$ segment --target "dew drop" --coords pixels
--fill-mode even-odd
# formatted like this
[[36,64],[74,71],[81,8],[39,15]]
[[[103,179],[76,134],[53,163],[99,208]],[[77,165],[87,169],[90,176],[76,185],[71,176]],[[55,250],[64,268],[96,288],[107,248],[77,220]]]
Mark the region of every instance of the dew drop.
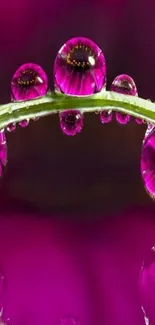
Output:
[[9,123],[7,127],[7,131],[10,132],[11,132],[15,131],[16,127],[16,123]]
[[155,199],[155,127],[151,125],[147,130],[145,134],[142,146],[141,159],[141,173],[145,188],[149,195],[154,199]]
[[104,55],[102,51],[92,40],[82,37],[77,37],[71,39],[64,44],[59,51],[56,57],[54,65],[54,79],[55,91],[64,93],[70,95],[90,95],[101,91],[106,85],[106,64]]
[[[138,96],[137,89],[134,81],[130,76],[125,74],[120,74],[122,75],[118,75],[113,81],[111,87],[111,91],[112,91],[123,94],[135,96]],[[118,122],[123,125],[124,123],[124,125],[128,123],[130,119],[130,115],[117,112],[116,113],[116,118],[117,122]]]
[[31,63],[27,63],[19,67],[13,76],[11,83],[11,99],[14,100],[20,101],[21,100],[29,100],[42,96],[46,95],[48,88],[48,82],[46,74],[40,66],[36,64]]
[[118,112],[115,113],[116,120],[118,123],[123,125],[127,124],[130,120],[130,115],[129,114],[125,114]]
[[61,129],[63,133],[69,136],[73,136],[81,132],[83,127],[83,114],[78,110],[65,110],[59,114],[60,124]]
[[112,110],[110,110],[106,111],[108,110],[102,110],[100,113],[100,119],[101,123],[105,124],[111,122],[112,120],[113,115]]
[[29,120],[25,119],[26,120],[21,120],[23,121],[19,122],[19,126],[23,128],[27,127],[29,123]]
[[118,75],[113,81],[111,87],[111,91],[117,92],[123,94],[135,96],[138,96],[137,89],[134,81],[130,76],[125,74],[120,74],[122,75]]
[[143,120],[139,118],[135,118],[135,122],[140,125],[141,124],[143,124]]
[[141,304],[143,313],[144,315],[145,324],[148,325],[148,324],[155,325],[155,310],[154,306],[155,288],[155,247],[152,247],[152,248],[148,253],[143,264],[142,268],[141,268],[139,285],[140,299]]

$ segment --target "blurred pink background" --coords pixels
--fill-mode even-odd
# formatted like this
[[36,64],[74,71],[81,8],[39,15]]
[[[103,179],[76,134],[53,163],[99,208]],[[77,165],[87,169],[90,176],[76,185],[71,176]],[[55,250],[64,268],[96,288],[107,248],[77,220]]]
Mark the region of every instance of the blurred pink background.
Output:
[[[146,125],[138,126],[133,121],[123,128],[114,121],[108,125],[101,125],[98,115],[87,113],[83,132],[75,138],[68,138],[60,132],[58,116],[49,116],[29,125],[27,129],[17,128],[15,132],[7,135],[8,141],[8,164],[0,183],[0,246],[1,250],[0,263],[5,275],[4,306],[5,317],[11,317],[14,324],[31,325],[51,324],[58,325],[60,317],[67,313],[72,313],[80,319],[81,325],[137,325],[144,324],[138,293],[138,277],[143,258],[155,243],[155,204],[146,193],[140,175],[140,159],[141,147]],[[39,64],[48,73],[50,89],[53,87],[53,65],[56,54],[65,41],[74,36],[83,36],[93,39],[103,50],[107,61],[108,71],[108,88],[117,74],[125,73],[134,78],[140,97],[155,100],[155,85],[154,81],[155,69],[155,21],[154,17],[155,7],[154,1],[125,1],[119,0],[97,1],[64,1],[58,0],[33,1],[5,0],[0,5],[0,92],[1,104],[10,101],[10,83],[12,76],[19,65],[30,61]]]

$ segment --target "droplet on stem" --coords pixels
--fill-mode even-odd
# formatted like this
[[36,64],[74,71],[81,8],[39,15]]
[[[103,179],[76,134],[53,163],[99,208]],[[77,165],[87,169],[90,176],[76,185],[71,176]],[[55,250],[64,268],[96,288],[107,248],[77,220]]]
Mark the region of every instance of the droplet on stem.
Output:
[[81,132],[83,127],[83,114],[78,110],[65,110],[59,114],[60,124],[61,129],[63,132],[65,134],[69,136],[73,136]]
[[143,120],[139,118],[135,118],[135,122],[140,125],[141,124],[143,124]]
[[79,37],[71,39],[64,44],[59,51],[56,57],[54,65],[54,78],[55,90],[69,95],[90,95],[101,91],[106,85],[106,64],[104,55],[102,51],[92,40],[82,37]]
[[19,126],[23,128],[27,127],[29,123],[29,121],[30,120],[27,119],[23,120],[20,122],[19,121]]
[[16,127],[16,123],[9,123],[7,126],[7,130],[8,132],[12,132],[15,131]]
[[125,114],[118,112],[115,113],[116,120],[118,123],[123,125],[127,124],[130,120],[130,115],[129,114]]
[[[138,96],[137,89],[134,81],[130,76],[125,74],[120,74],[122,75],[118,75],[113,81],[111,87],[111,91],[112,91],[123,94],[127,95]],[[130,116],[129,114],[119,113],[121,112],[116,112],[116,118],[117,122],[118,122],[123,125],[123,124],[127,124],[130,120]]]
[[42,96],[46,95],[48,88],[48,80],[46,74],[40,66],[36,64],[30,63],[26,63],[19,67],[13,76],[11,83],[11,99],[14,100],[20,101],[21,100],[29,100]]
[[112,121],[113,114],[112,110],[102,110],[100,113],[100,119],[101,123],[106,124]]

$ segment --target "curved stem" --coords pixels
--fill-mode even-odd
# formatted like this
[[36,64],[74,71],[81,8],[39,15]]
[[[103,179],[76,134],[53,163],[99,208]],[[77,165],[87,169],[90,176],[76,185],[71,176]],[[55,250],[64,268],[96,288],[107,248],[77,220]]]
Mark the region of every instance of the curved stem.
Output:
[[53,113],[57,113],[66,109],[79,109],[83,112],[89,112],[98,111],[102,109],[109,110],[119,111],[145,120],[148,122],[155,123],[155,103],[153,103],[149,100],[147,100],[134,96],[124,95],[117,93],[105,90],[99,93],[89,96],[67,96],[63,94],[57,94],[50,92],[45,96],[37,99],[27,101],[13,102],[4,105],[0,105],[0,129],[6,128],[9,123],[19,122],[25,119],[29,119],[48,115]]

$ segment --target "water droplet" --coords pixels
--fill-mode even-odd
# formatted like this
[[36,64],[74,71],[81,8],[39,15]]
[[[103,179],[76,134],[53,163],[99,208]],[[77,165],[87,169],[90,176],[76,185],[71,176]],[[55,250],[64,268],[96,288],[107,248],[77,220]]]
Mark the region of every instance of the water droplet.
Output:
[[28,126],[29,122],[29,120],[25,119],[26,120],[21,120],[23,121],[19,122],[19,126],[23,127],[24,128]]
[[118,75],[113,81],[111,87],[111,91],[112,91],[128,95],[137,96],[138,96],[137,89],[134,81],[130,76],[125,74],[120,74],[122,75]]
[[[5,165],[6,167],[7,161],[7,146],[6,139],[4,131],[1,131],[0,134],[0,176],[2,176]],[[1,285],[3,281],[2,281],[3,279],[3,277],[0,271],[0,294],[1,292]]]
[[102,88],[105,88],[106,84],[106,65],[105,58],[101,50],[94,42],[89,39],[82,37],[78,37],[71,39],[64,44],[59,51],[56,57],[54,65],[54,78],[55,90],[69,95],[90,95],[101,91]]
[[10,132],[11,132],[15,131],[16,127],[16,123],[9,123],[7,127],[7,131]]
[[112,120],[113,115],[112,110],[106,111],[108,110],[102,110],[100,113],[100,120],[102,124],[103,122],[103,124],[111,122]]
[[154,246],[148,253],[141,269],[140,276],[139,287],[142,310],[144,314],[144,317],[146,324],[150,324],[155,325],[155,310],[154,306],[155,288],[155,251]]
[[71,316],[70,317],[68,316],[66,317],[64,317],[60,319],[60,325],[80,325],[79,321],[75,318]]
[[48,82],[46,74],[40,66],[32,63],[28,63],[21,66],[20,66],[13,76],[11,83],[11,99],[14,100],[30,100],[38,97],[43,96],[47,93],[48,87]]
[[139,118],[135,118],[135,122],[140,125],[141,124],[143,124],[143,120]]
[[148,130],[147,130],[144,138],[142,146],[141,161],[141,173],[143,180],[145,188],[149,195],[153,198],[155,198],[155,128],[153,127],[152,129],[152,127]]
[[[117,92],[123,94],[135,96],[138,96],[137,89],[134,81],[130,76],[125,74],[120,74],[122,75],[118,75],[113,81],[111,87],[111,91]],[[123,125],[128,123],[130,119],[130,115],[117,112],[116,113],[116,119],[119,123]]]
[[121,124],[123,125],[127,124],[130,120],[130,115],[129,114],[125,114],[118,112],[116,112],[115,117],[116,117],[116,121]]
[[83,115],[80,111],[76,110],[67,110],[65,111],[64,111],[59,114],[60,122],[60,126],[63,133],[69,136],[73,136],[81,132],[83,127]]

